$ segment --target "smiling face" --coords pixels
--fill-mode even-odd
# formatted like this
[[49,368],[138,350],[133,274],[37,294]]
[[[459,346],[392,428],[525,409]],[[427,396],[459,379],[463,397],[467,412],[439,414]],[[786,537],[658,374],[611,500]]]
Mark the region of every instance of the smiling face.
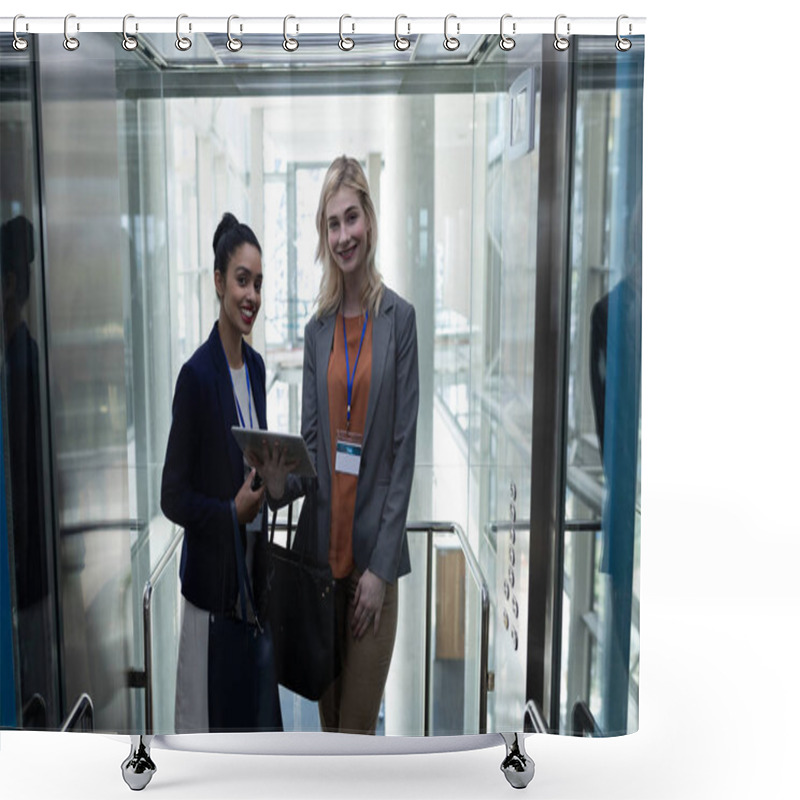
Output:
[[362,206],[357,191],[347,187],[341,187],[331,198],[325,206],[328,245],[334,261],[346,278],[363,272],[366,262],[368,246],[369,223]]
[[249,243],[244,243],[235,250],[229,259],[225,275],[218,271],[214,273],[216,291],[221,303],[219,324],[244,336],[250,333],[261,304],[261,289],[263,278],[261,256],[258,249]]

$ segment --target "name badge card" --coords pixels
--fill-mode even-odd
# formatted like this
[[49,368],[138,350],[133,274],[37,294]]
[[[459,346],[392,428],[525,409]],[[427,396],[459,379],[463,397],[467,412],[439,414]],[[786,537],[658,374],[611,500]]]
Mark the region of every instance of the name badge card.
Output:
[[362,450],[362,435],[353,433],[343,430],[338,430],[337,435],[335,465],[335,471],[358,476],[359,472]]

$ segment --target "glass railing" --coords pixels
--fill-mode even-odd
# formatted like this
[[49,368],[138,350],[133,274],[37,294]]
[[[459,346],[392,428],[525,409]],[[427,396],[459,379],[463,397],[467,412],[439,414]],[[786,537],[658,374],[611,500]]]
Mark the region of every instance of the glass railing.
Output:
[[487,728],[488,656],[490,594],[483,573],[462,529],[457,523],[429,522],[409,522],[407,528],[413,546],[419,547],[418,537],[424,537],[425,557],[424,574],[411,574],[404,590],[418,594],[424,587],[425,607],[423,718],[423,735],[455,735],[485,733]]
[[[161,733],[170,733],[174,731],[174,707],[180,627],[179,548],[183,540],[184,529],[175,529],[174,535],[145,585],[142,600],[144,651],[145,728],[146,734]],[[152,614],[155,607],[157,614]]]
[[[487,728],[489,596],[489,588],[461,527],[455,523],[429,522],[410,522],[407,527],[411,549],[424,551],[423,560],[415,560],[416,569],[403,580],[403,592],[415,597],[424,597],[424,626],[417,621],[411,627],[418,631],[423,654],[413,647],[396,646],[392,668],[411,672],[407,676],[419,689],[403,702],[408,706],[418,706],[422,730],[387,728],[404,735],[455,735],[485,733]],[[178,529],[145,585],[142,602],[144,647],[145,729],[147,733],[167,733],[174,731],[174,703],[180,618],[178,567],[183,531]],[[299,698],[302,709],[316,705]],[[279,522],[275,528],[286,527]]]

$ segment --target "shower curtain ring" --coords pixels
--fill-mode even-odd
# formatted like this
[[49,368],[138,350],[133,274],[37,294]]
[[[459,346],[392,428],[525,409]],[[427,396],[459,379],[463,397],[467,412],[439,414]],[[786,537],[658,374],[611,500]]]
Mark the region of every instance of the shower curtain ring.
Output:
[[[448,24],[450,19],[456,19],[456,14],[449,14],[445,17],[444,26],[444,37],[445,35],[443,46],[449,51],[454,51],[458,49],[460,45],[460,40],[455,36],[450,36],[448,32]],[[460,22],[456,21],[456,34],[460,34]]]
[[[629,19],[627,15],[621,15],[617,18],[616,31],[617,40],[615,46],[619,52],[625,52],[632,48],[632,43],[629,39],[621,37],[621,21],[624,19]],[[629,36],[632,31],[632,24],[628,23],[628,30]]]
[[[349,51],[353,49],[354,45],[353,39],[344,36],[343,31],[343,24],[345,19],[353,19],[350,15],[345,14],[340,17],[339,26],[339,33],[340,39],[338,44],[341,50],[345,51]],[[354,32],[354,24],[352,28]]]
[[[559,20],[568,18],[565,14],[560,14],[555,17],[554,30],[555,39],[554,40],[554,46],[556,50],[564,52],[569,46],[569,42],[568,38],[562,37],[559,33],[558,28],[559,24]],[[567,35],[570,35],[570,23],[567,21]]]
[[[78,39],[69,35],[68,30],[69,19],[77,17],[75,14],[66,14],[64,22],[64,39],[63,46],[66,50],[71,51],[77,50],[80,44]],[[80,31],[79,23],[76,23],[76,30]]]
[[[12,45],[16,51],[20,52],[26,50],[29,43],[27,39],[23,38],[18,35],[17,24],[19,19],[25,19],[24,15],[18,14],[13,18],[13,41]],[[28,29],[27,22],[26,24],[26,30]]]
[[[515,47],[516,43],[512,37],[505,34],[504,27],[505,20],[512,18],[512,14],[505,14],[501,17],[500,24],[500,40],[499,44],[500,48],[506,51],[510,51]],[[516,34],[516,23],[512,22],[512,33]]]
[[[226,43],[226,47],[230,52],[235,53],[241,50],[243,46],[242,41],[232,36],[231,27],[232,20],[240,18],[236,15],[232,15],[228,17],[227,30],[228,41]],[[240,30],[241,32],[241,25]]]
[[[407,19],[407,15],[398,15],[395,19],[395,39],[394,46],[397,50],[402,52],[408,50],[411,43],[409,39],[400,36],[399,31],[399,23],[401,19]],[[410,34],[410,24],[407,24],[408,32]]]
[[[288,52],[293,52],[297,50],[299,46],[298,40],[289,36],[288,33],[288,21],[297,19],[291,15],[287,15],[284,19],[283,30],[284,40],[282,44],[284,50]],[[299,25],[296,24],[296,32],[299,32]]]
[[[134,51],[138,46],[138,39],[129,36],[127,32],[127,21],[135,16],[131,14],[128,14],[123,17],[122,28],[122,37],[123,35],[122,47],[127,51]],[[138,22],[136,25],[136,29],[138,32]]]
[[[180,23],[182,19],[188,18],[188,14],[179,14],[176,20],[176,40],[175,44],[176,48],[182,51],[186,51],[190,49],[192,45],[192,41],[187,37],[182,36],[180,30]],[[189,25],[189,29],[191,32],[191,22]]]

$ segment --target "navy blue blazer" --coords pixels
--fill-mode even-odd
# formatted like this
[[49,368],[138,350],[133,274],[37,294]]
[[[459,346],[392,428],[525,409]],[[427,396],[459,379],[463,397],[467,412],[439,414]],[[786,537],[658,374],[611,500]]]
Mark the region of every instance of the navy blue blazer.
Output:
[[[179,374],[174,394],[172,420],[162,476],[161,507],[167,518],[185,529],[180,570],[183,595],[195,606],[213,612],[230,611],[235,607],[238,589],[231,511],[231,504],[246,477],[242,453],[231,432],[231,427],[239,424],[229,370],[216,323],[209,337],[183,366]],[[259,428],[266,429],[266,377],[264,360],[244,341],[243,356],[248,369]]]

